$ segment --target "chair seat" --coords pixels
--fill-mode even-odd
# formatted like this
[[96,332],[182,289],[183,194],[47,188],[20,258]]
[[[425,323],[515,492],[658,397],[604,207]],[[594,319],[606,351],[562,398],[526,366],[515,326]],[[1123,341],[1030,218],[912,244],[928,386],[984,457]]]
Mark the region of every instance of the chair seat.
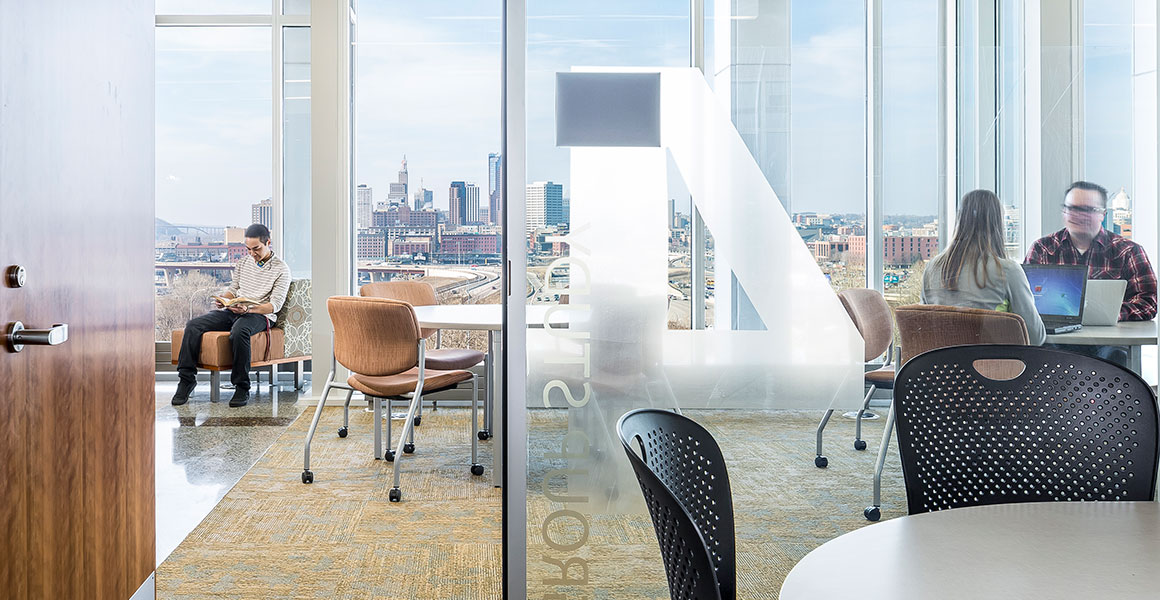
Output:
[[448,349],[437,349],[427,351],[425,355],[425,365],[426,369],[445,370],[459,370],[471,368],[483,361],[485,357],[484,353],[477,350],[450,348]]
[[865,373],[865,382],[874,385],[880,389],[892,389],[894,384],[895,370],[893,366],[889,366]]
[[[402,373],[386,376],[369,376],[357,374],[352,374],[348,379],[348,384],[357,390],[371,396],[382,397],[389,397],[400,396],[414,392],[419,374],[418,368],[413,368]],[[449,387],[472,378],[472,374],[468,371],[460,370],[445,371],[441,370],[425,369],[424,393]]]
[[[203,334],[198,366],[207,367],[230,368],[233,363],[232,354],[228,331],[211,331]],[[266,351],[266,331],[262,331],[251,336],[251,364],[285,358],[285,334],[281,328],[273,327],[269,331],[270,338],[269,352]],[[172,348],[180,349],[185,330],[178,329],[172,331]],[[171,360],[172,364],[177,364],[179,352],[173,350]]]

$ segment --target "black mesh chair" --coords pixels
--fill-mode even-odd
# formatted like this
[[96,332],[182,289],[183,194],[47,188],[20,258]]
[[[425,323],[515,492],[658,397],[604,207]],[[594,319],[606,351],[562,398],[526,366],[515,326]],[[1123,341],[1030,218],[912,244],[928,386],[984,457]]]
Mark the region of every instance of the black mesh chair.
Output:
[[910,515],[958,507],[1019,502],[1101,500],[1154,500],[1159,456],[1156,395],[1138,375],[1109,362],[1063,351],[1024,346],[988,345],[939,348],[912,358],[898,371],[894,393],[898,441]]
[[735,599],[736,591],[734,523],[731,494],[726,467],[719,448],[709,432],[692,420],[676,413],[653,409],[640,409],[624,414],[617,423],[617,431],[640,484],[653,522],[666,570],[671,598],[675,600]]

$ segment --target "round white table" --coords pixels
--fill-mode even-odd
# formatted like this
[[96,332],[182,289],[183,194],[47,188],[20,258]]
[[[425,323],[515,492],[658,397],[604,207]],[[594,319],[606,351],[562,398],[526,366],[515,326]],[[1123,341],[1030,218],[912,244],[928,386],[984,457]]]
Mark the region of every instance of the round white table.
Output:
[[850,598],[861,600],[892,599],[1033,599],[1160,598],[1160,502],[1057,502],[995,505],[948,510],[903,517],[869,525],[836,538],[810,552],[789,573],[779,593],[782,600]]

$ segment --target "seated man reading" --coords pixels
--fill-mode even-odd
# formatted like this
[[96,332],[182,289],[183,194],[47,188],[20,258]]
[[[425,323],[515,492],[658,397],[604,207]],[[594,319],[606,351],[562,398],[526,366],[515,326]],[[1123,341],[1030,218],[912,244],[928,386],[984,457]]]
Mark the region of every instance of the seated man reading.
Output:
[[178,360],[179,385],[171,403],[175,405],[185,404],[196,385],[197,362],[201,351],[202,334],[209,331],[230,331],[230,342],[233,361],[231,378],[235,391],[229,403],[230,408],[247,405],[250,385],[249,372],[251,353],[251,335],[267,330],[275,321],[277,312],[285,302],[291,280],[290,268],[276,256],[270,246],[270,231],[262,224],[253,224],[245,230],[244,238],[249,254],[236,263],[229,288],[220,298],[230,299],[245,298],[254,302],[241,302],[224,307],[222,301],[215,298],[217,309],[190,320],[185,328]]
[[[1151,320],[1157,315],[1157,279],[1145,253],[1141,246],[1117,234],[1109,232],[1102,227],[1103,218],[1107,208],[1107,190],[1101,186],[1084,181],[1077,181],[1068,188],[1063,205],[1064,229],[1035,241],[1024,262],[1031,264],[1088,265],[1088,279],[1123,279],[1128,282],[1119,317],[1121,321]],[[1069,350],[1090,354],[1125,365],[1127,361],[1127,349],[1122,347],[1078,346],[1062,346]]]

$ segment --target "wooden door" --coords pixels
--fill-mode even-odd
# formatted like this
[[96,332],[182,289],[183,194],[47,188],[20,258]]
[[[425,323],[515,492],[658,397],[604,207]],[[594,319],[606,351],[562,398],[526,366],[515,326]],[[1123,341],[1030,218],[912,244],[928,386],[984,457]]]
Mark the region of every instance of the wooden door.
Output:
[[[16,264],[26,268],[26,285],[0,284],[0,473],[0,597],[17,599],[72,598],[129,599],[154,571],[154,414],[153,367],[154,91],[153,3],[140,0],[0,0],[0,270]],[[17,320],[32,330],[66,322],[69,339],[58,346],[27,346],[19,353],[8,350],[4,333]]]

